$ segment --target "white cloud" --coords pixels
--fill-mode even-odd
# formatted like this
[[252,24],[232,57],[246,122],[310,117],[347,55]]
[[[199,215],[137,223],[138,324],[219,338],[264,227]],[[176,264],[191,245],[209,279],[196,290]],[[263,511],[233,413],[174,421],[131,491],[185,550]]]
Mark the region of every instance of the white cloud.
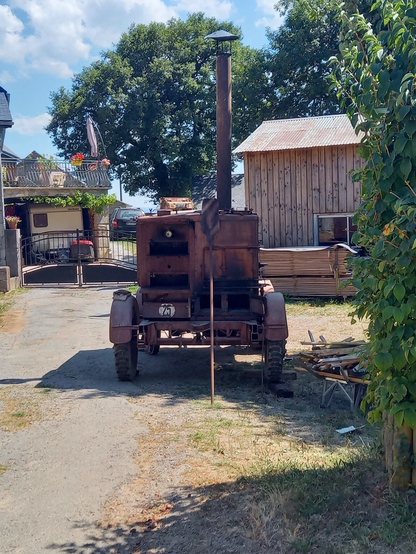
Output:
[[8,82],[12,82],[16,80],[15,79],[11,74],[9,71],[4,71],[0,72],[0,83],[4,84]]
[[51,117],[48,113],[44,113],[36,116],[21,116],[13,117],[14,125],[7,133],[14,132],[19,133],[23,135],[34,135],[40,133],[45,133],[44,128],[50,121]]
[[[9,64],[14,68],[0,67],[0,71],[8,70],[15,76],[27,75],[34,71],[63,78],[71,77],[74,70],[79,70],[80,64],[89,64],[101,49],[110,48],[118,41],[122,33],[127,31],[130,25],[142,23],[147,24],[153,21],[166,22],[173,17],[185,17],[189,12],[202,11],[206,16],[229,20],[231,13],[238,11],[236,0],[84,0],[9,0],[5,0],[6,5],[0,5],[0,62],[2,66]],[[272,4],[266,0],[256,0],[262,4]]]
[[277,29],[281,25],[283,21],[283,17],[279,13],[274,7],[278,0],[256,0],[258,10],[264,12],[265,16],[256,21],[256,26],[260,26],[269,27],[273,30]]
[[226,0],[179,0],[176,6],[178,10],[185,13],[202,12],[208,17],[214,17],[220,20],[225,20],[230,18],[230,15],[233,9],[233,2]]
[[[110,47],[119,40],[121,33],[127,31],[131,23],[149,23],[153,21],[167,21],[178,14],[178,9],[168,6],[161,0],[73,0],[69,2],[65,0],[9,0],[7,6],[0,5],[0,62],[13,64],[15,72],[25,72],[32,69],[64,78],[71,77],[75,66],[84,60],[89,63],[92,57],[90,53],[93,46],[100,48]],[[24,16],[18,16],[23,10]]]
[[122,33],[127,32],[129,27],[133,24],[137,24],[142,23],[147,24],[153,21],[166,22],[173,17],[179,16],[177,10],[172,7],[168,6],[161,0],[88,0],[83,3],[84,40],[89,41],[100,47],[106,48],[110,47],[119,40]]

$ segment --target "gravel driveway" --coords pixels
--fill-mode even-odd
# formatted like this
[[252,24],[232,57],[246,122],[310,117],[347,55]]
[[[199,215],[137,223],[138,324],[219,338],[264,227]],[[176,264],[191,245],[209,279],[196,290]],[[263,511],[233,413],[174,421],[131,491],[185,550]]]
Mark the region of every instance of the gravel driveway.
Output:
[[[199,468],[205,457],[188,444],[188,433],[178,442],[179,434],[190,425],[198,426],[197,417],[204,418],[209,404],[209,348],[189,349],[163,348],[157,357],[139,352],[140,377],[130,384],[117,381],[111,345],[108,339],[108,319],[114,287],[97,288],[35,288],[16,296],[0,327],[0,553],[40,554],[48,552],[86,554],[111,553],[125,554],[242,553],[259,554],[265,551],[239,531],[229,535],[229,524],[223,526],[224,534],[218,532],[218,519],[225,520],[236,513],[233,494],[217,500],[216,479],[206,488],[205,475]],[[225,372],[226,384],[224,402],[228,399],[233,412],[235,402],[249,405],[258,392],[258,378],[254,386],[235,388]],[[32,418],[23,428],[2,426],[2,417],[16,398],[24,406],[10,415],[17,416],[29,412]],[[225,363],[233,358],[226,349],[216,353],[216,362]],[[206,504],[215,497],[214,506]]]
[[[112,294],[111,287],[96,289],[33,289],[16,297],[9,319],[4,318],[0,334],[0,390],[12,397],[17,394],[37,403],[41,415],[28,428],[12,431],[0,430],[0,465],[7,468],[0,476],[0,549],[1,553],[89,552],[88,543],[98,552],[98,545],[115,544],[113,537],[98,537],[94,523],[100,517],[105,499],[139,471],[133,457],[137,449],[137,437],[145,428],[133,416],[134,407],[127,399],[136,385],[129,383],[119,383],[115,376],[111,346],[108,340],[108,318]],[[70,546],[79,545],[75,551]]]
[[[269,519],[261,515],[252,499],[258,491],[247,481],[243,488],[238,478],[268,464],[270,456],[280,456],[281,442],[286,436],[290,445],[319,442],[326,432],[326,417],[319,414],[320,383],[309,375],[301,375],[295,383],[295,399],[279,399],[262,391],[257,353],[254,362],[244,361],[246,353],[227,347],[216,350],[216,406],[209,405],[209,348],[162,348],[157,357],[139,352],[140,377],[130,384],[117,381],[111,345],[108,339],[108,319],[114,287],[88,288],[48,288],[32,289],[16,296],[0,327],[0,554],[18,553],[131,554],[292,554],[293,550],[283,547],[286,524],[275,515],[269,541],[262,530]],[[304,315],[289,318],[290,347],[295,349],[311,327],[318,334],[339,329],[340,339],[351,332],[344,319]]]

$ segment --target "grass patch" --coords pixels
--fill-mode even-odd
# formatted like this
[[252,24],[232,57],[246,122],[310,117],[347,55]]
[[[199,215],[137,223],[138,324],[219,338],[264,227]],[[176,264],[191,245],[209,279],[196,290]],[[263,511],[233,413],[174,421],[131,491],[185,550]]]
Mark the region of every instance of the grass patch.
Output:
[[11,416],[14,417],[20,417],[20,418],[25,416],[25,412],[21,411],[19,411],[11,413]]
[[309,298],[304,299],[289,297],[285,297],[285,301],[286,311],[288,315],[305,315],[306,313],[311,316],[315,315],[324,316],[336,316],[348,318],[354,307],[352,301],[334,298]]
[[5,298],[4,295],[6,293],[1,293],[0,296],[0,317],[9,309],[12,303],[12,300],[9,298]]
[[[348,423],[358,425],[365,422],[363,414],[353,414],[346,408],[314,413],[307,404],[310,399],[299,397],[297,406],[281,400],[278,409],[254,404],[247,411],[218,395],[222,408],[213,411],[207,401],[193,401],[192,416],[184,427],[172,429],[179,449],[187,447],[195,448],[194,460],[186,458],[192,469],[186,474],[192,485],[205,487],[210,483],[237,484],[241,494],[239,502],[244,506],[244,517],[241,521],[248,536],[263,546],[274,548],[277,536],[282,545],[281,553],[312,552],[332,554],[366,554],[372,552],[387,554],[395,548],[394,552],[411,553],[416,517],[416,494],[391,493],[381,460],[378,428],[367,425],[364,432],[346,436],[337,435],[335,429]],[[299,409],[305,403],[306,411]]]
[[206,396],[207,392],[205,388],[205,397],[191,400],[191,402],[194,406],[198,406],[207,409],[214,410],[218,410],[222,408],[223,404],[218,400],[214,400],[214,402],[212,405],[210,398]]
[[33,422],[40,419],[40,410],[39,406],[40,396],[31,394],[26,394],[18,387],[2,387],[0,390],[0,401],[1,405],[0,416],[0,429],[7,431],[12,431],[25,428]]
[[0,476],[3,473],[7,470],[7,466],[2,464],[0,464]]
[[233,420],[222,418],[206,418],[201,425],[201,429],[190,434],[190,442],[199,449],[203,451],[211,450],[224,455],[224,450],[221,444],[220,438],[221,436],[221,430],[226,429],[230,429],[233,425]]
[[5,293],[0,293],[0,318],[8,310],[9,310],[13,303],[14,297],[19,294],[20,294],[28,289],[21,287]]
[[303,464],[293,460],[275,465],[272,470],[261,476],[253,476],[248,480],[258,491],[257,501],[251,504],[248,520],[248,531],[251,537],[271,544],[270,539],[275,531],[275,521],[285,521],[284,535],[288,546],[295,552],[319,552],[336,554],[377,552],[381,553],[398,552],[412,552],[416,512],[415,495],[390,491],[377,449],[365,445],[351,450],[335,449],[320,467],[309,463]]
[[126,286],[125,288],[133,294],[135,294],[137,291],[139,287],[139,285],[137,283]]

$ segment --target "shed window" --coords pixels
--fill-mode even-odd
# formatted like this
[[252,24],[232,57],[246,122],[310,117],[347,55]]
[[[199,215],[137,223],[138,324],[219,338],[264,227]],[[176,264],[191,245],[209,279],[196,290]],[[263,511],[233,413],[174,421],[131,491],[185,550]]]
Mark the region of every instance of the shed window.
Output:
[[346,214],[338,215],[333,214],[329,215],[315,215],[315,245],[331,245],[339,243],[344,243],[351,245],[351,238],[357,227],[352,222],[352,214]]
[[49,226],[48,225],[48,217],[47,213],[40,213],[38,214],[33,214],[33,223],[35,228],[40,228]]

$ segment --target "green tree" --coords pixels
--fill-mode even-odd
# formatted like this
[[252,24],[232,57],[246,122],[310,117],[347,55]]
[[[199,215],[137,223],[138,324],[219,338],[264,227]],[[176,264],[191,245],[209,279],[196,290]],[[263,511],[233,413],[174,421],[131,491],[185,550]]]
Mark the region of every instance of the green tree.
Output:
[[368,162],[354,177],[362,181],[362,203],[355,217],[358,229],[354,239],[367,250],[368,256],[357,259],[354,264],[354,283],[359,289],[355,302],[357,316],[369,318],[369,347],[367,368],[371,378],[367,400],[372,408],[370,415],[373,420],[381,417],[383,413],[393,414],[397,425],[408,424],[412,427],[416,425],[416,146],[416,13],[415,0],[377,0],[373,9],[380,15],[378,23],[371,25],[363,15],[342,13],[344,35],[340,56],[334,61],[333,86],[342,100],[355,127],[364,133],[359,152]]
[[[200,13],[190,15],[186,21],[173,19],[167,24],[134,25],[123,35],[113,51],[105,52],[100,60],[87,67],[75,77],[71,92],[62,89],[52,94],[51,121],[47,129],[56,145],[64,156],[80,150],[88,151],[85,123],[88,114],[98,123],[113,169],[129,193],[140,191],[157,197],[167,195],[181,195],[189,193],[192,175],[204,174],[215,169],[216,147],[216,123],[215,44],[204,36],[222,28],[240,36],[240,30],[232,24],[205,17]],[[234,89],[237,107],[235,122],[235,140],[241,140],[260,123],[268,103],[267,78],[264,67],[264,55],[237,42],[233,44],[233,63],[237,77]],[[252,89],[247,89],[243,74],[250,74],[253,80]]]
[[[269,46],[267,50],[268,65],[271,76],[271,81],[275,94],[273,105],[273,118],[290,118],[340,113],[341,108],[335,92],[329,89],[328,78],[330,71],[328,60],[339,52],[341,26],[339,18],[340,2],[329,0],[280,0],[274,8],[285,17],[282,26],[276,31],[268,31]],[[348,0],[343,4],[346,11],[352,13],[359,7],[363,14],[368,14],[372,0]]]
[[246,139],[264,120],[272,119],[275,100],[274,88],[271,84],[268,64],[264,51],[240,45],[239,49],[235,53],[233,46],[232,67],[232,114],[233,140],[236,145]]
[[276,94],[273,114],[274,118],[290,118],[339,113],[339,103],[335,93],[330,93],[326,77],[330,71],[327,63],[330,57],[337,53],[339,41],[339,24],[337,20],[337,3],[330,0],[295,0],[291,2],[279,2],[275,8],[285,16],[282,26],[276,31],[268,31],[269,46],[268,51],[269,67],[272,75],[271,79]]

